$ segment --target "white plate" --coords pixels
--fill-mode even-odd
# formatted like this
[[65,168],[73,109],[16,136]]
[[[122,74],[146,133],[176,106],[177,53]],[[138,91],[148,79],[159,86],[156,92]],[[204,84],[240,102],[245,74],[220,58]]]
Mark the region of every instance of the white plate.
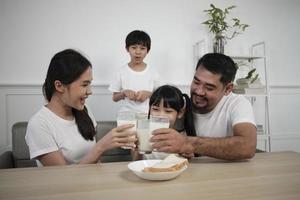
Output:
[[148,180],[169,180],[174,178],[181,174],[183,171],[187,169],[187,168],[186,164],[182,169],[176,171],[168,172],[158,172],[154,173],[148,172],[143,172],[142,170],[146,167],[151,167],[155,164],[161,161],[162,160],[141,160],[139,161],[135,161],[128,164],[128,168],[138,176],[141,178]]

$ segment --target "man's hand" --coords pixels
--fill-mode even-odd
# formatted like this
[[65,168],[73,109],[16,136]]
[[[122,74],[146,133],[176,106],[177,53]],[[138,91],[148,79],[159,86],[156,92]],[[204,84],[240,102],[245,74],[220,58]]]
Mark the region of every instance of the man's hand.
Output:
[[193,153],[191,146],[191,145],[188,144],[187,136],[185,136],[177,132],[176,130],[168,128],[162,128],[154,131],[153,130],[153,135],[151,139],[150,138],[150,142],[153,142],[152,147],[157,150],[162,152],[175,153],[189,154]]

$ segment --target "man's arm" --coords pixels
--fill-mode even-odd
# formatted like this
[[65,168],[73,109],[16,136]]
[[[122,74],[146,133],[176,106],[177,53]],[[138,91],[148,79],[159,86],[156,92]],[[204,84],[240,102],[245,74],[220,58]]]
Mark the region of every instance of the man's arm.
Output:
[[192,153],[199,154],[203,156],[207,156],[214,157],[219,159],[232,160],[238,160],[251,158],[255,155],[256,147],[256,128],[253,124],[249,123],[238,123],[233,128],[234,135],[230,137],[220,138],[196,137],[192,137],[184,136],[179,133],[173,129],[159,129],[154,132],[154,136],[150,140],[154,142],[153,147],[160,151],[174,153],[188,154]]
[[193,149],[193,152],[204,156],[208,156],[228,160],[236,160],[252,158],[255,155],[257,138],[256,132],[256,128],[253,124],[249,123],[238,123],[233,128],[234,135],[232,137],[220,138],[195,137],[189,137],[187,140],[186,145],[183,145],[183,151],[185,151],[184,148]]

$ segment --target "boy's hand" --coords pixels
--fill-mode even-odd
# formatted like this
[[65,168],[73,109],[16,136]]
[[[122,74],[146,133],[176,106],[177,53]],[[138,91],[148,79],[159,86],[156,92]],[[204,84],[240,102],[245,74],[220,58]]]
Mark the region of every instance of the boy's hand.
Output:
[[132,90],[123,90],[123,92],[125,96],[126,97],[133,101],[136,101],[136,92]]
[[136,94],[136,101],[141,102],[143,102],[150,97],[152,93],[148,91],[142,90],[143,91],[138,91]]

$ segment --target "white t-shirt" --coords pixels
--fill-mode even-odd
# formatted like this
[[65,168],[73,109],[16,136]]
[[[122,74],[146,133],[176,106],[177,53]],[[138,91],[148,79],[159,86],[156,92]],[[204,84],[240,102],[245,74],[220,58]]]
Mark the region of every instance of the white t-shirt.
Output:
[[[159,76],[157,72],[154,69],[147,65],[145,69],[142,71],[138,72],[133,70],[127,64],[123,66],[122,66],[117,73],[116,76],[111,82],[109,89],[112,92],[120,92],[127,89],[132,90],[136,92],[142,90],[150,91],[151,92],[158,86]],[[122,107],[121,105],[120,111],[131,111],[135,112],[148,113],[149,101],[149,97],[146,101],[142,102],[131,101],[126,97],[122,102]]]
[[224,96],[218,104],[215,109],[208,113],[204,114],[200,114],[194,113],[194,121],[196,133],[198,136],[219,138],[229,136],[233,136],[233,126],[238,123],[247,122],[254,124],[256,126],[252,107],[250,103],[244,96],[232,93],[227,96]]
[[[96,143],[95,139],[92,141],[88,140],[88,141],[83,138],[78,129],[75,119],[71,121],[63,119],[44,106],[32,117],[29,121],[25,138],[28,146],[29,146],[30,156],[31,159],[41,155],[59,150],[69,164],[74,164],[79,162],[92,148]],[[96,122],[94,117],[92,113],[88,110],[89,115],[93,122],[96,128]],[[37,160],[38,167],[43,165]]]

